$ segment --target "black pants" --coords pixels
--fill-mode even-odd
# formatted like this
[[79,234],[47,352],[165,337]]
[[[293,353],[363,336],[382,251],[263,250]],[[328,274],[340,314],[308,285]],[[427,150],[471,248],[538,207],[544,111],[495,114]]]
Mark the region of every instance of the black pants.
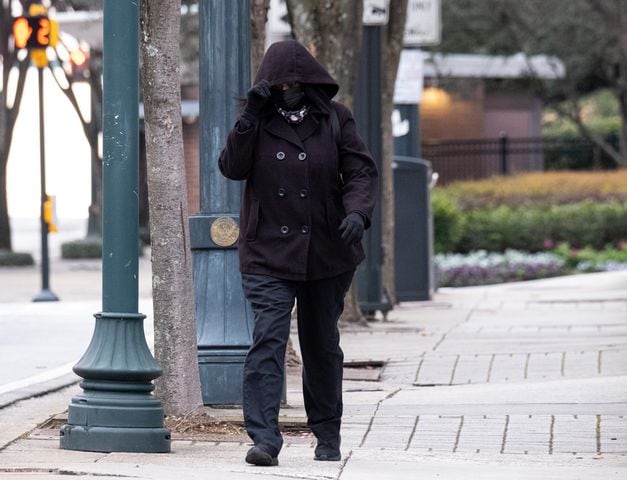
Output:
[[337,322],[344,308],[344,299],[355,270],[330,278],[313,281],[288,281],[265,275],[242,274],[244,291],[254,313],[255,321],[252,345],[247,355],[244,369],[243,400],[245,427],[255,445],[265,447],[271,454],[278,455],[283,443],[278,424],[278,417],[284,379],[284,364],[286,347],[289,335],[291,314],[295,299],[297,299],[298,329],[303,366],[302,373],[304,401],[309,427],[319,440],[339,446],[342,400],[343,353],[339,345],[339,334]]

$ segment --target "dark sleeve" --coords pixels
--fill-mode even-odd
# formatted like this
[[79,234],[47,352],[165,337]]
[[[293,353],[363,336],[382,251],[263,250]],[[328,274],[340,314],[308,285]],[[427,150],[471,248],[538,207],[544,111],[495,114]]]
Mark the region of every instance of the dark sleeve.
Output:
[[366,146],[357,131],[356,124],[349,109],[338,105],[338,114],[341,130],[341,135],[339,149],[339,166],[343,181],[342,192],[343,205],[347,213],[356,212],[362,215],[365,221],[364,225],[366,229],[370,227],[372,215],[379,193],[379,183],[377,167]]
[[233,180],[245,180],[251,173],[254,161],[254,148],[257,136],[257,129],[258,125],[257,121],[252,120],[245,116],[241,116],[236,123],[232,130],[228,134],[225,147],[221,151],[218,162],[221,173],[226,177]]

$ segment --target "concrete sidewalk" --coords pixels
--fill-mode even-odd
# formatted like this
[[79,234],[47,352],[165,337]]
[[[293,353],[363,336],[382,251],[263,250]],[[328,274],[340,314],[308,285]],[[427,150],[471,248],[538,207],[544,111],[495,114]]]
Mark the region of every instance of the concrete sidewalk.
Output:
[[[175,435],[171,454],[84,453],[59,450],[55,431],[38,428],[52,416],[64,412],[71,396],[80,390],[74,385],[39,397],[21,400],[0,409],[0,478],[62,478],[68,475],[89,479],[117,477],[164,479],[287,479],[527,479],[570,479],[627,478],[627,272],[585,275],[491,287],[441,290],[433,302],[403,304],[389,314],[389,321],[373,323],[370,328],[344,331],[341,338],[347,362],[376,361],[384,364],[377,378],[377,371],[347,370],[347,378],[370,378],[344,381],[343,462],[313,462],[313,438],[306,433],[288,435],[277,468],[254,468],[242,461],[249,444],[241,435],[226,436],[218,441],[198,441]],[[288,381],[288,408],[282,409],[282,418],[292,421],[304,418],[298,370],[291,370]],[[58,316],[79,314],[78,304],[63,302],[50,307]],[[212,414],[224,419],[241,418],[240,410],[208,409]],[[8,312],[11,304],[0,304]],[[3,356],[3,368],[10,368]]]

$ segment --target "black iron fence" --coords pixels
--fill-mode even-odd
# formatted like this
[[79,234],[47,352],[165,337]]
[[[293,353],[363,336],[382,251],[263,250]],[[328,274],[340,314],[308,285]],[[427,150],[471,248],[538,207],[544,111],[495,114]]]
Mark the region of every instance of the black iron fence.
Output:
[[[466,180],[487,178],[492,176],[533,171],[564,169],[605,169],[614,167],[614,163],[598,146],[587,140],[579,138],[562,139],[552,138],[510,138],[503,136],[497,139],[453,140],[422,143],[422,157],[430,161],[434,170],[439,176],[439,183],[444,184],[459,180]],[[615,145],[619,142],[614,137],[607,140]]]

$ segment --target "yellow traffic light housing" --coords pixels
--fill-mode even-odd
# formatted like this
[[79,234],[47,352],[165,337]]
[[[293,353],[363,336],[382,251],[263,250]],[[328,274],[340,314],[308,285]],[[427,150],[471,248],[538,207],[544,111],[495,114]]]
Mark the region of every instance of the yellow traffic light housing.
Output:
[[43,210],[44,222],[47,224],[49,233],[54,233],[58,232],[58,228],[56,214],[56,200],[54,196],[48,195],[43,205]]

